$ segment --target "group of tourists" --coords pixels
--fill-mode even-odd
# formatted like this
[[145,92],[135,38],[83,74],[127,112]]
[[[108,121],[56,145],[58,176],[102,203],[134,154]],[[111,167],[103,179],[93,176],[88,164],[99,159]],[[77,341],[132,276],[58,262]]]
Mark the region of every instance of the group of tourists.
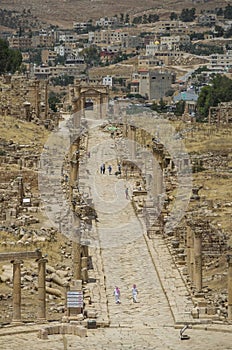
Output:
[[[106,166],[104,162],[100,167],[100,172],[101,174],[105,174],[106,170]],[[119,163],[117,167],[117,172],[116,170],[115,175],[121,175],[121,164]],[[112,173],[112,165],[109,164],[107,168],[108,170],[109,175],[113,174]]]
[[[115,302],[116,304],[120,304],[121,303],[120,299],[120,295],[121,295],[119,287],[115,286],[114,293],[115,298]],[[139,302],[137,300],[138,290],[135,284],[134,284],[132,288],[132,298],[134,303],[135,303]]]

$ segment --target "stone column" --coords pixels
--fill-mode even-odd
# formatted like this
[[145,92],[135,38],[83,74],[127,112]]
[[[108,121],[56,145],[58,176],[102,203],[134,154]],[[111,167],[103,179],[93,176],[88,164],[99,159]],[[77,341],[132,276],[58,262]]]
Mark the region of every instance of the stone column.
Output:
[[29,121],[30,121],[31,117],[31,113],[30,111],[31,107],[31,103],[27,101],[26,100],[23,104],[24,110],[24,115],[26,120]]
[[46,275],[46,267],[47,259],[42,258],[38,260],[38,320],[39,322],[43,322],[46,321],[46,287],[45,283]]
[[45,85],[45,98],[44,96],[45,104],[45,119],[49,118],[48,117],[48,111],[49,107],[48,98],[48,80],[46,80]]
[[229,255],[228,258],[228,320],[232,321],[232,255]]
[[19,205],[22,205],[23,201],[24,190],[23,189],[23,180],[22,176],[20,176],[17,178],[18,184],[18,191]]
[[35,81],[35,107],[36,117],[39,117],[40,115],[40,104],[41,100],[40,96],[41,98],[40,91],[40,81]]
[[15,323],[21,323],[21,267],[22,261],[20,260],[14,260],[13,263],[13,317],[12,322]]
[[104,117],[103,102],[103,96],[104,95],[100,94],[99,99],[99,106],[100,112],[99,110],[100,114],[100,119],[103,119]]
[[70,201],[74,200],[73,199],[73,188],[77,187],[76,186],[76,183],[78,179],[79,163],[79,145],[80,141],[79,138],[73,142],[70,147],[70,178],[69,182],[70,190]]
[[136,127],[131,125],[130,127],[131,129],[131,158],[134,159],[135,159],[136,155]]
[[67,307],[68,301],[67,295],[70,290],[70,286],[69,283],[67,283],[63,286],[65,287],[65,298],[66,312],[66,316],[70,316],[70,309]]
[[75,213],[73,211],[73,229],[72,244],[72,248],[73,268],[73,276],[74,280],[80,280],[81,278],[81,253],[80,234],[80,220],[79,216]]
[[187,264],[189,276],[192,283],[193,283],[194,275],[194,240],[193,233],[190,227],[188,225],[187,228],[187,241],[186,239],[187,247]]
[[82,274],[82,278],[83,282],[87,282],[88,280],[88,257],[85,256],[81,258],[81,264]]
[[202,289],[202,232],[200,231],[198,231],[194,233],[194,272],[195,280],[194,278],[195,284],[195,286],[197,291],[201,291]]

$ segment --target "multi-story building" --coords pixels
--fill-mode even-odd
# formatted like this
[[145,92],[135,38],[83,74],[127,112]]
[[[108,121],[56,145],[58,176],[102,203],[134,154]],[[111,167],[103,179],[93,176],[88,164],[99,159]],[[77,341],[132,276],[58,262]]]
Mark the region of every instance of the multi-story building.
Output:
[[84,74],[82,74],[82,73],[86,67],[86,65],[81,64],[78,64],[74,65],[57,65],[53,67],[51,67],[51,76],[54,77],[58,77],[64,75],[70,76],[79,77]]
[[96,27],[97,26],[104,27],[109,27],[117,23],[118,22],[117,17],[107,18],[109,17],[105,17],[101,18],[95,22]]
[[95,44],[99,44],[103,43],[106,44],[110,44],[110,31],[108,30],[99,30],[101,31],[89,32],[89,38],[91,37],[92,42]]
[[161,33],[165,33],[169,32],[174,29],[179,28],[186,28],[187,26],[185,22],[179,21],[178,20],[176,21],[172,20],[174,21],[169,20],[171,21],[161,21],[157,22],[157,25],[155,26],[155,30],[160,32]]
[[21,50],[26,50],[31,48],[32,46],[32,38],[27,36],[13,36],[8,38],[9,46],[9,47]]
[[68,55],[72,53],[72,48],[68,45],[58,45],[60,46],[56,46],[55,45],[54,50],[59,56],[65,57],[63,56]]
[[209,13],[205,13],[200,15],[199,15],[197,19],[197,20],[199,24],[199,25],[204,26],[213,26],[215,25],[217,20],[217,15],[215,14]]
[[103,85],[104,85],[108,86],[112,88],[113,83],[113,79],[112,76],[106,75],[108,76],[103,77],[103,81],[102,79]]
[[142,46],[143,44],[142,38],[136,35],[126,35],[128,36],[124,36],[121,40],[121,46],[125,48],[137,48]]
[[55,42],[56,40],[55,36],[55,32],[53,31],[48,31],[48,32],[43,30],[43,31],[40,32],[38,38],[37,36],[38,44],[37,46],[45,48],[50,48],[54,47]]
[[72,54],[68,56],[65,63],[66,66],[74,66],[79,65],[83,66],[83,68],[85,67],[85,63],[84,58],[74,54]]
[[213,54],[209,56],[209,63],[207,66],[207,68],[215,71],[227,71],[232,68],[232,50],[228,50],[225,54]]
[[173,74],[167,71],[156,70],[152,70],[142,69],[138,71],[139,75],[139,94],[146,97],[150,100],[159,100],[159,99],[164,97],[167,91],[170,90],[172,84],[174,80],[174,78]]
[[35,77],[36,78],[41,80],[48,79],[51,75],[51,67],[47,65],[43,65],[39,66],[34,66],[33,73]]
[[145,56],[140,55],[138,58],[138,69],[143,68],[149,69],[149,68],[157,66],[162,66],[164,62],[151,55],[148,56],[144,55]]
[[46,64],[50,64],[54,65],[55,63],[55,61],[57,57],[57,53],[54,51],[46,49],[45,49],[41,51],[41,57],[42,63],[46,65]]
[[123,41],[124,43],[129,34],[120,30],[99,30],[101,31],[90,32],[89,35],[89,41],[90,41],[95,44],[112,44],[119,43],[122,45]]
[[88,22],[73,22],[73,29],[77,31],[87,29],[90,25],[90,23]]
[[61,33],[63,34],[59,34],[59,39],[58,37],[59,42],[68,43],[73,43],[77,42],[77,35],[70,33]]
[[140,76],[138,72],[134,72],[132,75],[132,78],[130,84],[130,92],[133,94],[139,94],[139,90]]
[[157,40],[154,44],[154,42],[152,42],[148,45],[146,45],[146,56],[150,56],[162,62],[167,65],[171,64],[172,62],[178,58],[183,56],[183,52],[174,50],[168,50],[166,49],[166,45],[160,45],[160,44]]
[[161,47],[165,47],[165,45],[168,50],[179,50],[180,46],[180,45],[184,44],[188,44],[190,43],[190,39],[189,35],[172,35],[170,36],[161,36],[160,39],[160,43]]

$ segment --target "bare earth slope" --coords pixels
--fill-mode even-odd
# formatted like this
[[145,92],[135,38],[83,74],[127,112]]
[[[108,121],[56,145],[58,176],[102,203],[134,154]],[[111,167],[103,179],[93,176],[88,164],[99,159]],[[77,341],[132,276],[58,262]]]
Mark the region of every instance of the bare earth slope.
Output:
[[90,19],[95,19],[106,16],[112,16],[116,14],[127,13],[130,15],[140,14],[144,11],[149,12],[155,12],[159,14],[160,18],[165,19],[165,17],[169,20],[170,11],[179,12],[184,8],[190,8],[195,7],[198,13],[203,9],[207,9],[207,10],[226,6],[227,2],[224,0],[207,0],[209,1],[200,0],[196,3],[191,0],[179,1],[181,0],[170,0],[162,2],[158,0],[146,0],[142,1],[134,0],[117,0],[119,1],[105,0],[43,0],[39,1],[35,0],[4,0],[0,2],[0,8],[4,9],[13,10],[19,12],[30,9],[31,13],[43,21],[56,25],[62,26],[66,28],[72,27],[72,21],[84,21]]

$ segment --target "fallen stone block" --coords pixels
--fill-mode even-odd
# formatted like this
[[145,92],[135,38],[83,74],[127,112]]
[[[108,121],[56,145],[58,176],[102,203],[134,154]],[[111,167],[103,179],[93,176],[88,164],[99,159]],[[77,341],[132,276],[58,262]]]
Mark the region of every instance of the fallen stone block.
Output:
[[38,338],[44,340],[48,339],[48,333],[47,329],[40,329],[38,333]]

